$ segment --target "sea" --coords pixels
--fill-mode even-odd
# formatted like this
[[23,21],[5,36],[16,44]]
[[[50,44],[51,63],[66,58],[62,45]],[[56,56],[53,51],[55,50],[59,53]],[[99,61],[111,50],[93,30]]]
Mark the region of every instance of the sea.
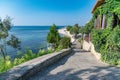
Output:
[[[50,26],[13,26],[11,30],[9,31],[9,35],[15,35],[18,39],[19,37],[20,42],[21,40],[20,47],[21,45],[21,50],[20,51],[24,53],[25,50],[28,49],[32,50],[35,54],[36,53],[41,49],[46,49],[48,45],[47,41],[46,40],[48,32],[49,32]],[[12,57],[15,57],[17,54],[18,50],[11,47],[12,46],[7,46],[7,50],[6,48],[7,52],[7,56],[8,55]],[[58,26],[58,29],[64,28],[64,26]]]

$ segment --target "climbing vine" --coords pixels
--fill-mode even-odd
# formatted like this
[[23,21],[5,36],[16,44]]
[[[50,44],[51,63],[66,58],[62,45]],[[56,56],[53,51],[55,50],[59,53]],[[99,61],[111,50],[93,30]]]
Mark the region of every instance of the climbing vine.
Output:
[[94,44],[95,48],[96,51],[101,53],[101,59],[106,62],[112,64],[116,65],[120,65],[120,0],[105,0],[105,2],[94,11],[93,15],[93,19],[96,19],[98,15],[103,16],[101,15],[106,15],[107,23],[107,28],[103,30],[99,30],[93,29],[92,34],[91,32],[92,36],[92,43]]
[[94,12],[93,17],[96,17],[98,15],[102,15],[103,14],[107,15],[115,13],[115,14],[119,16],[119,20],[120,18],[120,0],[105,0],[104,4],[98,7]]

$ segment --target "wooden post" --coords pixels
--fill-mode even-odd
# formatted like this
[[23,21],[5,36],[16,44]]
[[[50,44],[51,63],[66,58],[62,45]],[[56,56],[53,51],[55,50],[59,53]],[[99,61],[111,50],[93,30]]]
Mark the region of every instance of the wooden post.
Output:
[[105,15],[103,15],[102,27],[103,30],[105,27]]
[[98,16],[97,19],[97,27],[99,30],[100,26],[100,16]]
[[89,35],[89,44],[91,39],[90,38],[90,32]]

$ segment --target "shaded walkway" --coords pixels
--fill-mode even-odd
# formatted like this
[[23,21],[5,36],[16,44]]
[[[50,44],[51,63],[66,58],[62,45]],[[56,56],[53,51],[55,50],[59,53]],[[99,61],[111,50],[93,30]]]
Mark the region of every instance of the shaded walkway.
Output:
[[90,52],[86,52],[82,50],[78,49],[78,48],[74,43],[75,47],[76,48],[74,48],[72,53],[54,64],[44,69],[38,73],[33,76],[29,79],[27,80],[120,80],[120,68],[114,67],[111,66],[111,67],[97,60]]

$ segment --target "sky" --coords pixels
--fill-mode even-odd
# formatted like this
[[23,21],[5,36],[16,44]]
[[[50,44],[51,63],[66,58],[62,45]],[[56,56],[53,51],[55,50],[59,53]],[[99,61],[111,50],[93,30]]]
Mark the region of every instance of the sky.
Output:
[[82,26],[84,25],[91,19],[92,15],[91,11],[94,6],[96,2],[96,0],[0,0],[0,16],[2,19],[6,17],[6,16],[10,16],[12,19],[12,23],[15,25],[39,25],[43,26],[41,25],[47,26],[45,25],[50,25],[54,24],[63,26],[64,25],[73,25],[77,23]]

